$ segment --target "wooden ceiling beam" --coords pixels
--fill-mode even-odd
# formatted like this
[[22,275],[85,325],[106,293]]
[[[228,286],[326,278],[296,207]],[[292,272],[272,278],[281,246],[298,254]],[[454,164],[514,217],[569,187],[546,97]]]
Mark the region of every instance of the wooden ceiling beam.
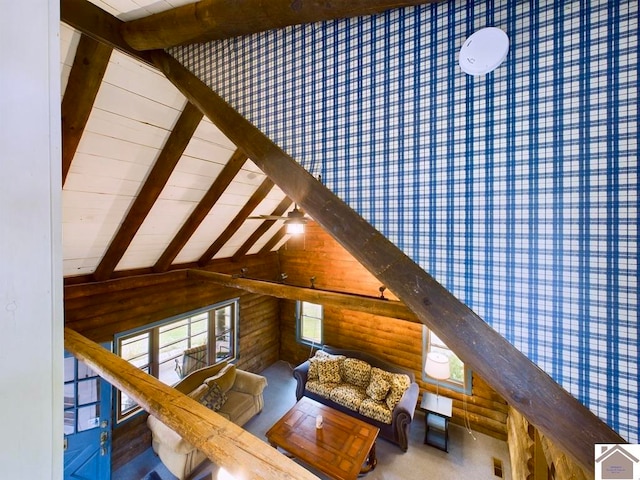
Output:
[[236,37],[294,25],[346,18],[377,14],[390,9],[431,3],[435,0],[334,0],[330,2],[323,0],[304,1],[300,0],[247,0],[230,2],[223,0],[201,0],[142,18],[123,23],[121,27],[122,36],[131,47],[138,50],[164,49],[179,45]]
[[287,285],[283,283],[279,283],[233,276],[226,274],[190,269],[187,276],[191,279],[212,282],[223,286],[240,289],[254,293],[271,296],[282,299],[308,301],[313,303],[376,315],[410,321],[416,323],[421,323],[412,311],[407,308],[402,302],[361,295],[338,292],[328,291],[315,288]]
[[132,48],[123,38],[120,32],[121,26],[124,22],[103,10],[87,0],[61,0],[60,5],[60,13],[61,21],[90,37],[96,40],[150,65],[153,65],[148,52],[140,52]]
[[154,62],[187,98],[197,105],[228,138],[243,149],[255,163],[292,199],[298,204],[372,274],[385,285],[451,348],[468,365],[493,386],[495,390],[559,447],[569,454],[587,472],[594,474],[593,445],[600,443],[625,443],[624,439],[460,301],[345,203],[275,144],[206,85],[167,53],[152,53]]
[[87,123],[111,56],[112,48],[88,36],[82,34],[79,41],[63,98],[61,108],[62,123],[61,127],[62,141],[62,185],[64,185],[73,159]]
[[233,154],[207,192],[185,222],[157,261],[153,268],[153,271],[159,273],[167,271],[175,258],[184,246],[192,236],[220,197],[231,183],[246,161],[247,157],[242,150],[237,149]]
[[109,279],[131,243],[137,232],[145,220],[169,179],[203,117],[202,112],[188,101],[184,109],[173,128],[153,167],[147,177],[140,191],[136,197],[93,275],[95,281],[103,281]]
[[283,225],[270,240],[268,240],[266,244],[262,247],[258,253],[260,255],[266,254],[270,253],[275,246],[287,235],[286,230],[286,226]]
[[[232,257],[232,261],[239,261],[255,244],[278,220],[268,219],[263,221],[260,225],[238,250],[236,251]],[[274,209],[270,215],[275,216],[282,216],[291,205],[294,202],[286,196],[278,206]]]
[[236,478],[263,480],[319,480],[316,476],[284,455],[276,451],[273,447],[222,416],[148,374],[71,329],[65,327],[64,336],[65,349],[84,362],[101,377],[136,401],[143,408],[200,450],[215,464],[223,467]]
[[272,189],[274,185],[273,181],[267,177],[249,199],[231,222],[230,222],[222,233],[212,244],[201,257],[198,262],[198,266],[205,266],[215,255],[232,237],[255,209],[264,199]]

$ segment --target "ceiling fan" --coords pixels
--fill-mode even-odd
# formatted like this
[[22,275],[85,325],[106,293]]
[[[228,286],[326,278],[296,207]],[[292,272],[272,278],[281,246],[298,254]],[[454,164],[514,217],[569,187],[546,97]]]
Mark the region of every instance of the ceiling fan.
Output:
[[249,219],[272,220],[284,220],[284,224],[287,229],[287,234],[295,235],[296,234],[304,233],[304,227],[309,219],[309,218],[305,216],[303,212],[298,209],[297,204],[295,204],[294,209],[287,214],[287,216],[269,215],[261,215],[252,217],[248,217]]

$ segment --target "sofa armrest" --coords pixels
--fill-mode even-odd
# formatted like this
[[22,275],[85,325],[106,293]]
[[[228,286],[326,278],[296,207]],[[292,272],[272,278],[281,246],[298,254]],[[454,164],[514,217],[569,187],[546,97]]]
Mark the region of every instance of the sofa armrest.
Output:
[[308,372],[310,364],[309,359],[301,364],[294,368],[293,375],[297,382],[296,389],[296,400],[300,400],[304,394],[305,389],[308,377]]
[[403,395],[399,402],[394,409],[392,413],[392,424],[394,425],[396,440],[403,451],[407,451],[409,439],[409,431],[414,415],[419,394],[419,387],[417,383],[412,383]]
[[409,387],[405,392],[396,406],[393,411],[394,422],[396,417],[401,411],[410,416],[411,421],[413,419],[419,395],[419,387],[417,383],[412,383]]
[[267,385],[266,377],[243,370],[236,370],[236,378],[232,390],[256,396],[261,395],[264,389]]
[[165,446],[172,451],[182,454],[187,454],[196,449],[195,446],[183,439],[180,435],[160,421],[160,420],[150,415],[147,420],[147,424],[152,433],[155,441]]

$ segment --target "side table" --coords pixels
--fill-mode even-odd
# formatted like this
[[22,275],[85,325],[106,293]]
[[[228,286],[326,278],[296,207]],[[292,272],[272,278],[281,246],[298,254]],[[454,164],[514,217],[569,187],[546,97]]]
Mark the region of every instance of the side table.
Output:
[[425,410],[425,436],[424,443],[433,446],[448,453],[448,424],[452,414],[452,399],[426,392],[423,395],[421,403],[421,409]]

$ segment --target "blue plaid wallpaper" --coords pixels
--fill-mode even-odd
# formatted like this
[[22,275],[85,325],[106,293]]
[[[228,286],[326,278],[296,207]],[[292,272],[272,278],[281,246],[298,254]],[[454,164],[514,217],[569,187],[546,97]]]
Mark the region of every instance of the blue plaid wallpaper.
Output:
[[[170,52],[312,173],[322,175],[324,183],[549,374],[630,442],[639,442],[638,301],[638,1],[498,1],[469,4],[460,0],[396,10],[378,16],[306,25],[231,40],[178,48]],[[470,77],[459,71],[457,52],[468,35],[485,26],[497,26],[508,33],[511,43],[507,61],[494,72],[482,77]]]

